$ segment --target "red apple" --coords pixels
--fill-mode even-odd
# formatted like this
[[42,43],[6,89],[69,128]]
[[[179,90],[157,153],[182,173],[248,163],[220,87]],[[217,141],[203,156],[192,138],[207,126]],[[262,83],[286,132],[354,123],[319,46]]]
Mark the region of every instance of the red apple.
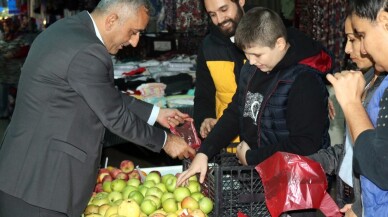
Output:
[[116,167],[112,166],[108,166],[105,168],[109,171],[111,171]]
[[121,170],[117,168],[113,168],[110,172],[110,176],[111,175],[113,179],[116,179],[117,175],[122,172]]
[[113,181],[113,179],[111,175],[109,174],[105,176],[104,176],[102,180],[102,184],[103,183],[106,181]]
[[109,170],[106,168],[100,168],[98,172],[99,174],[107,172],[109,173]]
[[137,170],[134,170],[128,174],[129,178],[130,179],[135,178],[139,180],[140,180],[140,176]]
[[103,182],[102,181],[105,176],[110,175],[109,171],[107,169],[103,168],[101,170],[100,168],[97,178],[97,183]]
[[191,210],[197,209],[199,208],[199,204],[195,199],[190,196],[188,196],[184,198],[181,202],[181,207],[184,208]]
[[195,217],[206,217],[206,215],[202,210],[198,209],[195,209],[189,212],[189,214],[190,216]]
[[127,181],[129,178],[127,174],[128,173],[121,172],[116,175],[116,179],[121,179]]
[[95,187],[94,192],[98,193],[103,191],[103,184],[101,183],[97,183]]
[[135,166],[134,167],[134,163],[130,160],[123,160],[120,164],[120,168],[123,172],[128,173],[132,172],[133,171]]

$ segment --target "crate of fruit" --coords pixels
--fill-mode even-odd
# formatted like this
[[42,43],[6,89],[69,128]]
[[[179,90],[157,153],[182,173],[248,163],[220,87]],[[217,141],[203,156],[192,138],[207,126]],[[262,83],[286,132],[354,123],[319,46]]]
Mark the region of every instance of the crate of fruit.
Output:
[[204,217],[213,210],[214,204],[212,200],[201,193],[201,186],[196,176],[190,177],[186,186],[176,186],[177,179],[182,170],[182,165],[175,166],[140,168],[131,160],[123,160],[119,166],[106,166],[98,170],[97,180],[94,191],[83,213],[83,217],[110,217],[114,216],[131,217],[152,217],[171,216],[180,217],[197,216]]
[[[270,215],[265,203],[264,190],[260,177],[254,166],[243,166],[239,164],[235,154],[222,151],[222,152],[209,161],[208,171],[204,182],[202,185],[202,189],[203,193],[213,200],[215,205],[213,211],[208,215],[215,217],[221,216],[226,217],[236,217],[239,212],[241,212],[251,217],[266,217]],[[183,161],[183,169],[185,170],[190,166],[191,161],[187,159]]]

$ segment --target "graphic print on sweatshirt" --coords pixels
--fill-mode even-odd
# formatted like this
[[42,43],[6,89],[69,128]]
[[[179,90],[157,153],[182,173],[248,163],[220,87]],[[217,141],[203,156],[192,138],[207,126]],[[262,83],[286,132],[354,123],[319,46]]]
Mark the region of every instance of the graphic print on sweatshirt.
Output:
[[248,90],[246,97],[246,101],[244,110],[243,117],[249,117],[253,120],[253,124],[256,125],[257,125],[257,118],[263,99],[263,95],[262,95],[259,93],[252,93],[249,91]]

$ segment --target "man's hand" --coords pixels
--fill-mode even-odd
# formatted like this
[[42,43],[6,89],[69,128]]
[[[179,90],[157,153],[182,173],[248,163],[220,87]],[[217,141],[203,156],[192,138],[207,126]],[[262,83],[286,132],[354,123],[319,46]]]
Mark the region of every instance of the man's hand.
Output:
[[356,104],[361,103],[361,97],[364,91],[365,84],[365,80],[363,74],[359,71],[343,71],[340,73],[335,73],[334,75],[328,74],[327,77],[328,81],[332,84],[334,89],[336,98],[343,109],[348,105]]
[[200,129],[200,133],[202,138],[206,138],[210,132],[213,128],[216,123],[217,123],[217,119],[211,118],[206,118],[202,123]]
[[171,126],[175,127],[176,126],[184,122],[189,116],[188,114],[183,113],[176,109],[173,109],[161,108],[158,115],[157,120],[157,122],[161,125],[166,128],[168,128]]
[[351,207],[352,207],[352,204],[346,204],[341,210],[340,208],[340,212],[345,213],[345,216],[343,217],[357,217],[357,216],[353,211]]
[[239,162],[243,165],[248,165],[246,159],[246,152],[251,149],[250,148],[248,144],[244,141],[242,141],[237,147],[236,156],[239,160]]
[[208,158],[205,154],[201,153],[198,153],[193,160],[189,168],[185,171],[180,174],[177,180],[177,186],[181,186],[182,184],[186,183],[189,178],[197,173],[200,173],[200,177],[199,179],[200,183],[203,183],[204,180],[206,175],[208,164]]
[[165,146],[163,148],[166,153],[171,157],[173,158],[177,158],[177,157],[182,160],[183,158],[187,158],[195,156],[196,152],[193,148],[190,147],[184,140],[184,139],[178,136],[171,134],[167,134],[167,138]]

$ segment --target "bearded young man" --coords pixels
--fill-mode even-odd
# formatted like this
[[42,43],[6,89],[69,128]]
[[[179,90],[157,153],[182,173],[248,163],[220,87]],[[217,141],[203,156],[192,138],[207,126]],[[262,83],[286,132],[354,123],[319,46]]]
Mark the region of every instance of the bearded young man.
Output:
[[230,102],[236,90],[239,72],[244,62],[245,57],[243,52],[234,45],[234,36],[237,26],[241,19],[244,13],[243,7],[246,0],[204,0],[204,6],[212,22],[210,28],[210,32],[205,38],[198,52],[196,76],[196,87],[194,103],[194,121],[198,130],[203,138],[206,138],[208,134],[222,114],[224,110]]

